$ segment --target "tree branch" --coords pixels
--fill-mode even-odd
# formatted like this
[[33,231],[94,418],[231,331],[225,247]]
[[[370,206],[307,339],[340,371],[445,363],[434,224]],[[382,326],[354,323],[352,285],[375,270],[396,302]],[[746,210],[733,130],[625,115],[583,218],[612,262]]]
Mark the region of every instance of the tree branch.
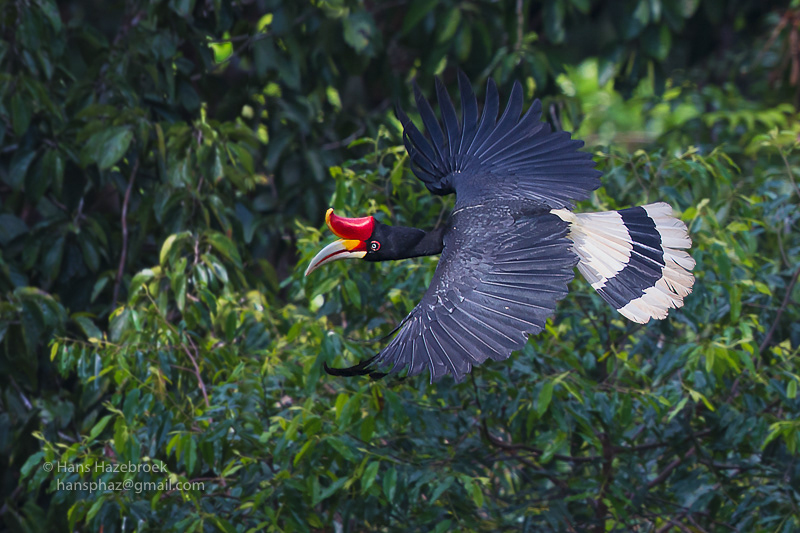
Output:
[[[481,416],[481,434],[493,445],[507,451],[526,451],[537,457],[543,455],[544,451],[530,446],[519,444],[507,443],[494,436],[489,432],[487,423],[485,417]],[[575,463],[593,462],[604,459],[603,457],[597,456],[576,457],[559,454],[553,454],[552,457],[557,460]],[[483,409],[479,400],[477,387],[473,374],[472,381],[476,396],[476,402],[480,411],[483,415]]]
[[615,455],[614,447],[611,444],[608,434],[601,433],[597,435],[602,445],[603,462],[602,469],[602,475],[603,481],[597,496],[594,500],[596,523],[592,531],[599,533],[604,533],[606,530],[606,517],[608,510],[606,503],[604,501],[605,495],[609,486],[612,482],[614,473],[613,468],[613,463]]
[[784,298],[780,307],[777,312],[776,316],[766,336],[759,347],[759,354],[761,354],[768,346],[776,330],[781,317],[791,299],[792,292],[800,274],[800,266],[795,271],[787,288]]
[[133,185],[139,166],[139,158],[137,157],[132,168],[124,198],[121,215],[122,233],[123,240],[120,260],[114,286],[112,303],[113,307],[117,305],[120,286],[125,266],[127,255],[128,235],[127,216],[131,193]]
[[[200,369],[195,357],[184,343],[180,343],[193,365],[196,377],[207,407],[210,407],[210,404],[207,392],[203,381],[201,375]],[[193,350],[199,355],[199,350],[196,344],[192,341],[191,337],[187,332],[186,338],[191,345]]]
[[686,454],[682,457],[676,459],[671,463],[654,479],[647,484],[647,488],[648,490],[664,482],[668,478],[672,471],[676,468],[685,460],[695,453],[695,448],[693,445]]

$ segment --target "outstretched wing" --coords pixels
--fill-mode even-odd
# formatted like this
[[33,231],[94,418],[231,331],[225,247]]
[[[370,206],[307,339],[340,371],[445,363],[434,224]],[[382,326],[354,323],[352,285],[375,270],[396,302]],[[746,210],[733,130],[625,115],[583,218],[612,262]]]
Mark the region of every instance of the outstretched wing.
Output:
[[537,99],[520,119],[523,103],[521,84],[515,82],[506,108],[498,121],[499,100],[497,88],[493,80],[489,79],[483,112],[479,121],[477,101],[465,74],[459,72],[462,118],[459,124],[454,106],[441,82],[436,79],[436,91],[443,122],[439,123],[431,107],[414,83],[415,100],[430,141],[418,129],[400,108],[396,111],[404,127],[404,142],[410,157],[413,171],[434,194],[457,193],[456,208],[477,205],[490,198],[531,199],[553,208],[573,207],[575,201],[587,198],[590,192],[600,186],[600,172],[595,170],[591,154],[578,151],[583,145],[583,141],[571,140],[568,132],[552,132],[549,125],[541,120],[542,103]]
[[434,381],[450,372],[458,382],[475,366],[488,359],[501,360],[508,358],[512,352],[523,347],[529,335],[542,330],[548,317],[553,314],[556,303],[567,294],[567,285],[572,279],[577,257],[571,250],[572,243],[566,238],[567,224],[554,215],[543,214],[515,221],[511,215],[499,216],[495,210],[476,208],[454,215],[451,228],[445,240],[445,247],[430,286],[421,301],[406,318],[394,339],[375,357],[358,366],[332,373],[361,374],[387,368],[393,373],[407,368],[409,377],[428,369]]

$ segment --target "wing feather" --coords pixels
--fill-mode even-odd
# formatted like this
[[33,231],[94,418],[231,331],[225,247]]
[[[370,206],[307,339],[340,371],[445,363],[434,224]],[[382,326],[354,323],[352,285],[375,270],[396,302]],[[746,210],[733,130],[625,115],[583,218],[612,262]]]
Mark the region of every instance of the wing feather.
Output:
[[591,154],[579,151],[584,143],[571,138],[568,132],[552,132],[548,124],[541,121],[542,104],[537,99],[520,118],[523,107],[523,90],[519,82],[514,83],[507,105],[498,121],[499,95],[495,81],[488,79],[485,104],[479,122],[477,101],[465,75],[459,71],[458,80],[461,97],[461,124],[456,115],[455,108],[442,83],[437,78],[436,89],[444,130],[418,86],[414,83],[414,95],[420,116],[430,139],[426,140],[405,114],[397,111],[404,128],[404,136],[414,172],[434,194],[457,193],[456,208],[480,205],[488,199],[504,198],[534,200],[556,209],[573,206],[575,201],[584,199],[600,185],[600,172],[595,170]]
[[444,135],[440,125],[429,102],[424,98],[418,85],[414,81],[413,88],[416,104],[424,125],[433,142],[434,149],[438,157],[438,161],[440,165],[445,165],[445,154],[443,153]]
[[[567,224],[554,215],[541,214],[517,220],[510,216],[498,223],[496,213],[488,216],[489,207],[470,210],[469,214],[456,213],[453,218],[453,229],[446,240],[445,247],[430,286],[418,305],[413,309],[395,337],[376,357],[364,372],[388,369],[391,373],[405,369],[409,377],[428,369],[433,381],[449,373],[459,382],[476,365],[480,365],[488,359],[503,360],[524,346],[528,336],[542,330],[548,317],[553,314],[557,302],[567,294],[567,285],[572,279],[576,256],[571,250],[572,243],[566,238]],[[507,272],[510,265],[520,273]],[[500,255],[505,261],[496,261]]]
[[459,89],[461,94],[462,132],[458,150],[459,153],[464,151],[465,146],[470,144],[477,130],[478,120],[478,107],[477,100],[467,77],[462,71],[459,71],[458,78]]
[[448,95],[444,86],[438,78],[436,78],[435,86],[440,109],[445,127],[445,131],[447,135],[447,143],[450,161],[452,161],[456,153],[455,147],[459,144],[461,134],[454,106]]
[[519,117],[523,105],[522,88],[519,82],[515,81],[507,106],[499,120],[489,136],[475,150],[475,154],[482,157],[492,154],[492,150],[497,147],[513,129]]
[[486,100],[480,122],[475,136],[465,152],[467,154],[474,155],[473,146],[480,146],[485,138],[489,136],[495,125],[499,108],[499,94],[494,80],[488,79],[487,86]]

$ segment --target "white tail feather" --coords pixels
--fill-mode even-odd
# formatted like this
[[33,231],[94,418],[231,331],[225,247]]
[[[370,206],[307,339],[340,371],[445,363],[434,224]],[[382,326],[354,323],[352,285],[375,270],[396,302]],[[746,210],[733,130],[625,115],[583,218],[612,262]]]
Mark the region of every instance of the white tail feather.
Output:
[[[651,318],[662,319],[666,317],[670,308],[682,307],[684,297],[691,293],[694,277],[691,272],[696,262],[685,250],[691,248],[691,241],[685,224],[673,216],[671,205],[661,202],[627,210],[577,214],[564,209],[551,212],[570,224],[569,238],[574,241],[574,249],[580,260],[577,268],[599,294],[628,319],[644,324]],[[651,249],[661,253],[658,260],[653,259]]]

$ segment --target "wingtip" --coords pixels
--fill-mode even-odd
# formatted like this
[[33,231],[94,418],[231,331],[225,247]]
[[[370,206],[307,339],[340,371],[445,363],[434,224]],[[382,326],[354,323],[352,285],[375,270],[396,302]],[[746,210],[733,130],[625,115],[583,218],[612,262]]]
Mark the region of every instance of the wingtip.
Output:
[[408,115],[404,111],[401,106],[399,102],[394,105],[395,116],[401,123],[405,127],[409,120]]
[[378,355],[375,355],[353,366],[344,368],[333,368],[328,366],[327,362],[323,362],[323,368],[327,374],[340,377],[349,377],[377,374],[373,369],[368,368],[376,359]]
[[[474,90],[473,91],[471,82],[463,70],[459,69],[457,75],[458,84],[459,90],[461,96],[462,114],[465,106],[465,101],[469,99],[475,100]],[[462,121],[465,119],[462,115]],[[475,103],[477,107],[477,100]]]
[[495,116],[487,118],[493,121],[489,124],[493,125],[497,119],[497,111],[499,111],[499,91],[496,82],[490,77],[487,83],[487,88],[484,106],[484,114],[490,105],[495,109]]
[[539,116],[535,119],[538,121],[540,116],[541,116],[542,108],[543,108],[541,100],[538,98],[536,98],[531,105],[532,114]]
[[417,106],[419,106],[420,100],[425,101],[424,96],[420,87],[415,78],[412,82],[412,89]]
[[447,92],[446,88],[440,77],[436,76],[435,79],[435,90],[441,113],[443,105],[447,102],[450,102],[449,96]]

